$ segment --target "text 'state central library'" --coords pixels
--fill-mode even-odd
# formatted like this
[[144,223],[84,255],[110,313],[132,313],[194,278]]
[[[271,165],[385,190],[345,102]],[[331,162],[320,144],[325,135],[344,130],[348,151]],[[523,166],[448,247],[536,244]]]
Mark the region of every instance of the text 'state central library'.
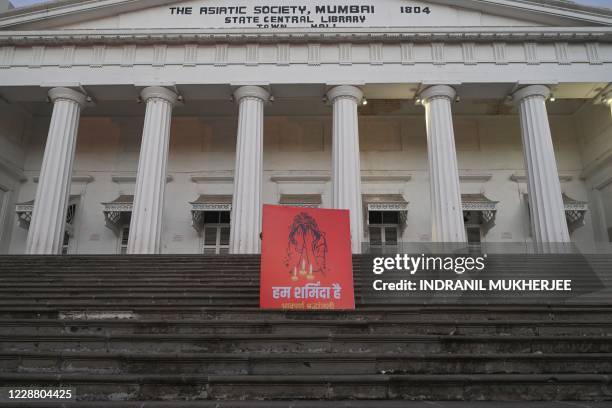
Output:
[[8,9],[0,13],[0,254],[259,254],[263,204],[349,209],[353,253],[374,247],[392,248],[405,243],[465,242],[470,244],[509,243],[525,246],[542,243],[573,243],[580,248],[609,247],[612,236],[612,12],[559,0],[481,2],[466,0],[323,0],[298,2],[286,0],[196,1],[55,1],[23,9]]

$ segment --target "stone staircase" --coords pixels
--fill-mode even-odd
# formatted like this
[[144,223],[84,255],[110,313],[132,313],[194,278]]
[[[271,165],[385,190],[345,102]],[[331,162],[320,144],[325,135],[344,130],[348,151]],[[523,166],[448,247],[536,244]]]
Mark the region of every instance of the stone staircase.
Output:
[[595,304],[427,304],[417,301],[361,301],[362,286],[371,272],[367,257],[354,257],[357,306],[356,312],[268,312],[258,310],[259,257],[255,256],[15,257],[0,257],[0,387],[69,387],[77,390],[78,402],[72,405],[57,403],[10,405],[15,406],[93,406],[108,401],[124,401],[115,406],[145,406],[142,401],[174,401],[167,406],[191,406],[189,401],[199,401],[206,406],[231,406],[222,401],[268,400],[270,405],[246,401],[237,406],[275,406],[272,401],[319,400],[318,406],[362,406],[347,400],[377,400],[373,406],[384,407],[384,400],[510,400],[612,401],[612,301]]

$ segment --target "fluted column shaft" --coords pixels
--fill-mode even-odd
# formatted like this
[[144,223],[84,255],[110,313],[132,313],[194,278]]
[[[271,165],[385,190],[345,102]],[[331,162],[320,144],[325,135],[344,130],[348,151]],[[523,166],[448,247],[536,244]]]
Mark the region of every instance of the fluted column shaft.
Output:
[[521,89],[514,94],[513,98],[519,110],[521,126],[525,164],[527,170],[528,180],[529,203],[535,241],[539,243],[563,243],[570,242],[569,234],[565,215],[561,189],[546,106],[546,100],[550,95],[550,90],[547,86],[533,85]]
[[335,209],[348,209],[350,213],[350,224],[352,252],[356,254],[361,253],[361,248],[363,233],[363,216],[361,190],[361,176],[358,119],[358,106],[364,95],[359,88],[351,86],[338,86],[328,91],[328,98],[333,106],[332,167],[332,204]]
[[466,242],[466,238],[461,201],[456,149],[455,144],[451,106],[456,94],[453,88],[443,85],[437,85],[426,89],[421,95],[426,113],[426,121],[428,145],[428,156],[430,183],[432,242]]
[[160,87],[147,87],[141,93],[141,97],[146,103],[146,109],[138,168],[127,252],[131,254],[161,254],[161,240],[164,199],[167,176],[167,164],[172,113],[173,107],[177,100],[177,94],[170,90]]
[[82,93],[66,88],[54,88],[49,91],[49,97],[54,103],[52,116],[43,159],[32,218],[29,229],[26,247],[26,254],[48,255],[61,253],[65,228],[66,214],[70,191],[71,180],[81,108],[85,105],[86,98]]
[[245,86],[236,90],[234,97],[239,106],[236,157],[234,180],[234,190],[230,231],[230,252],[234,254],[255,254],[260,252],[260,237],[262,217],[262,196],[263,160],[264,115],[264,105],[271,97],[265,89],[254,86]]

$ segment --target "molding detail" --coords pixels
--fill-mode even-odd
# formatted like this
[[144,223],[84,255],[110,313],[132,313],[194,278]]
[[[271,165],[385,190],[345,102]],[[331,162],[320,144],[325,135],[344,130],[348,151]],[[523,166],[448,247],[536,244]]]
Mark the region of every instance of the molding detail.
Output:
[[[93,44],[85,44],[59,34],[49,37],[47,41],[38,40],[31,46],[24,46],[25,38],[21,37],[13,42],[7,43],[8,48],[2,46],[2,32],[0,32],[0,67],[10,68],[37,67],[52,69],[56,67],[68,68],[103,67],[131,67],[136,66],[154,68],[167,65],[178,66],[214,66],[236,65],[249,66],[268,65],[287,66],[292,64],[316,66],[321,64],[336,65],[407,65],[418,64],[422,66],[429,65],[460,64],[467,67],[480,64],[553,65],[583,64],[589,60],[593,66],[612,63],[612,52],[596,43],[577,44],[569,38],[561,37],[548,39],[544,42],[531,41],[527,44],[520,41],[481,43],[479,37],[461,37],[445,40],[432,36],[433,43],[424,44],[420,37],[413,41],[403,42],[401,34],[380,36],[373,33],[361,40],[339,35],[333,45],[329,44],[331,37],[322,37],[321,42],[303,43],[310,36],[285,37],[279,33],[270,38],[264,34],[248,38],[249,43],[232,44],[230,34],[224,38],[222,43],[208,44],[209,37],[204,38],[186,35],[171,41],[164,37],[157,43],[141,38],[120,40],[126,45],[118,44],[118,38],[107,38],[107,45],[99,45],[106,36],[100,35]],[[43,60],[33,61],[33,47],[40,47],[42,43],[48,43]]]
[[518,105],[525,99],[531,97],[535,96],[543,98],[545,100],[549,98],[551,94],[550,88],[546,86],[542,85],[530,85],[516,91],[512,96],[513,102]]
[[[86,184],[91,183],[95,181],[95,178],[91,175],[73,175],[71,179],[72,184],[73,183],[82,183]],[[34,183],[38,183],[39,182],[40,176],[35,176],[31,179]]]
[[[131,176],[123,175],[111,175],[111,180],[116,183],[122,184],[123,183],[135,183],[136,181],[136,175]],[[167,175],[166,180],[168,183],[174,181],[173,176],[169,175]]]
[[412,180],[412,174],[406,174],[404,175],[362,175],[361,179],[363,183],[406,183]]
[[495,63],[498,65],[507,65],[508,63],[506,48],[506,43],[495,43],[493,44],[493,48]]
[[217,66],[226,66],[228,62],[228,44],[216,44],[215,49],[214,65]]
[[463,60],[465,65],[475,65],[477,64],[475,43],[471,42],[467,42],[469,43],[463,43],[462,46],[462,52]]
[[571,65],[571,62],[568,44],[567,42],[562,42],[558,43],[555,43],[555,51],[557,60],[560,66],[561,65]]
[[92,54],[90,67],[95,68],[100,68],[104,65],[106,53],[106,46],[104,45],[96,45],[92,47]]
[[151,99],[161,99],[173,105],[178,101],[178,96],[175,92],[166,88],[157,86],[145,87],[141,92],[141,97],[145,102]]
[[235,102],[239,104],[243,98],[253,98],[258,99],[264,102],[268,102],[270,99],[270,95],[268,91],[261,87],[257,86],[243,86],[235,90],[234,95]]
[[166,62],[167,52],[167,45],[163,44],[161,45],[155,45],[153,48],[153,60],[152,65],[156,67],[161,67],[165,66]]
[[483,183],[487,182],[491,180],[493,176],[491,173],[463,173],[459,175],[459,178],[460,182],[473,182],[477,183],[478,182]]
[[259,44],[255,43],[251,43],[253,44],[247,44],[246,47],[246,65],[249,66],[257,66],[259,63]]
[[339,53],[339,64],[342,65],[352,65],[352,44],[350,43],[342,43],[338,45]]
[[291,48],[290,44],[286,43],[281,43],[277,45],[277,65],[283,66],[287,66],[290,65],[290,60]]
[[321,194],[300,194],[298,195],[282,194],[279,199],[278,204],[280,205],[297,207],[310,208],[318,208],[322,206],[322,201]]
[[73,66],[75,54],[75,46],[73,45],[68,45],[63,47],[63,56],[60,65],[61,68],[70,68]]
[[384,63],[384,51],[383,44],[381,43],[372,43],[371,42],[369,51],[370,63],[372,65],[383,65]]
[[15,51],[15,47],[13,46],[5,46],[0,49],[0,68],[8,68],[13,65],[13,60]]
[[586,46],[586,50],[589,63],[589,64],[594,65],[601,65],[603,62],[600,55],[600,50],[599,43],[594,42],[592,43],[587,43]]
[[130,67],[134,65],[135,61],[136,53],[136,49],[137,51],[136,45],[124,45],[123,47],[121,59],[121,63],[120,63],[122,67]]
[[[511,180],[518,183],[527,183],[527,177],[526,173],[515,173],[510,176]],[[562,182],[568,182],[573,180],[573,176],[571,175],[561,175],[560,173],[559,177],[559,181]]]
[[327,96],[330,102],[332,103],[338,98],[351,98],[355,100],[355,102],[360,103],[363,98],[363,93],[360,88],[354,86],[348,85],[341,85],[333,88],[328,91]]
[[414,44],[412,43],[402,43],[400,46],[401,59],[401,63],[404,65],[414,65],[415,63],[414,48]]
[[321,47],[320,44],[308,44],[308,65],[315,66],[317,66],[321,64],[321,50],[320,52]]
[[30,68],[39,68],[42,66],[45,54],[45,46],[33,46],[31,49],[31,61],[29,65]]
[[335,43],[342,41],[361,42],[366,40],[390,43],[412,42],[427,43],[434,41],[466,41],[483,43],[498,42],[543,41],[548,42],[557,40],[572,42],[582,42],[589,41],[593,43],[612,40],[612,32],[606,27],[574,27],[570,29],[563,27],[468,27],[451,29],[443,28],[430,28],[425,31],[423,27],[392,28],[382,28],[332,29],[323,31],[313,32],[309,29],[296,29],[279,32],[262,32],[258,29],[248,29],[237,31],[233,29],[161,29],[156,31],[120,29],[102,30],[71,30],[67,32],[56,30],[25,32],[0,32],[0,44],[25,46],[38,44],[49,45],[65,42],[94,45],[107,40],[122,43],[128,42],[141,44],[170,43],[178,41],[196,41],[200,43],[217,44],[221,42],[230,42],[244,44],[245,38],[256,37],[263,43],[285,40],[298,43],[318,42]]
[[184,61],[183,66],[188,67],[193,67],[197,65],[198,51],[198,45],[196,44],[186,44],[185,47],[184,57]]
[[431,46],[431,53],[432,61],[434,65],[443,65],[446,63],[445,58],[445,44],[443,43],[438,42],[436,43],[432,43]]
[[420,97],[426,102],[430,101],[437,98],[444,98],[449,100],[453,103],[456,96],[456,90],[450,86],[446,85],[435,85],[427,88],[421,92]]
[[533,42],[528,42],[524,44],[525,58],[528,65],[536,65],[540,64],[540,62],[538,54],[538,44]]
[[275,183],[326,183],[332,180],[330,175],[278,175],[270,177],[270,180]]
[[193,183],[200,184],[208,184],[212,183],[221,184],[233,184],[234,180],[233,176],[229,175],[213,175],[209,176],[201,175],[192,175],[190,178]]
[[60,87],[56,87],[49,90],[48,95],[50,99],[54,102],[58,100],[65,100],[75,102],[81,107],[85,106],[86,100],[86,96],[81,93],[76,91],[72,89]]

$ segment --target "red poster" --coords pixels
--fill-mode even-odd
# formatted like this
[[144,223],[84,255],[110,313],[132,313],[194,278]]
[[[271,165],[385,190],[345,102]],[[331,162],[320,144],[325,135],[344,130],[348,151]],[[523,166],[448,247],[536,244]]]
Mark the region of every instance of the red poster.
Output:
[[305,310],[351,310],[355,309],[350,232],[349,211],[280,206],[263,205],[263,224],[260,293],[260,306],[264,309]]

